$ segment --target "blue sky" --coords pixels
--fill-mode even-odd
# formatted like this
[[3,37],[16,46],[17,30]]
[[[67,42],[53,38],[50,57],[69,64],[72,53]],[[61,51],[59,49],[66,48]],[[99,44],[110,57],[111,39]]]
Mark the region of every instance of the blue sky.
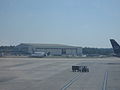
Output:
[[79,46],[86,47],[98,47],[102,48],[111,47],[109,40],[111,38],[112,38],[116,39],[120,44],[120,0],[0,0],[0,46],[3,45],[17,45],[21,43],[42,43],[59,44],[63,44]]

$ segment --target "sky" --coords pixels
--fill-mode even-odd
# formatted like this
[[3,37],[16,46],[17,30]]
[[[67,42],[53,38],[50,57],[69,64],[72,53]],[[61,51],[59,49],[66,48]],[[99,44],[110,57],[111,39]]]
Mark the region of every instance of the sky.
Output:
[[0,46],[5,45],[17,45],[21,43],[32,43],[53,44],[61,44],[77,46],[85,47],[106,48],[111,48],[111,46],[109,40],[111,38],[115,39],[119,44],[120,42],[120,0],[0,0]]

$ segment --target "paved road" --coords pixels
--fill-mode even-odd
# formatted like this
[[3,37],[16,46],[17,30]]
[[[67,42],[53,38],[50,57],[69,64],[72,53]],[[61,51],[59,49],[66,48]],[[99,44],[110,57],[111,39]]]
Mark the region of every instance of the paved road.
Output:
[[[59,59],[53,58],[0,58],[0,90],[120,90],[120,58],[87,58],[75,59],[71,59],[57,58]],[[88,73],[72,72],[71,67],[73,65],[87,65],[91,71]]]

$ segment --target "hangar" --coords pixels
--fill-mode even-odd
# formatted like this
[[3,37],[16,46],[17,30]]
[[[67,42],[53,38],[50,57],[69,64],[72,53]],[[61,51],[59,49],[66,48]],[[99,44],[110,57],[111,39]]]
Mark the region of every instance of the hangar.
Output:
[[54,56],[61,56],[65,55],[68,56],[66,55],[71,56],[81,56],[82,54],[82,48],[80,47],[66,45],[58,44],[42,44],[28,43],[22,43],[16,46],[16,50],[20,53],[21,52],[23,54],[31,54],[35,52],[42,52],[49,53],[49,55]]

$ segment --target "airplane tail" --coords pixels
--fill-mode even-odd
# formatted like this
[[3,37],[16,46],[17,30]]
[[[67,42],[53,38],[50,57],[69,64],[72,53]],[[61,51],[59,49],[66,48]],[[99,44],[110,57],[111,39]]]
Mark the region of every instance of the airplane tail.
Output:
[[114,53],[119,56],[120,56],[120,46],[114,39],[110,39],[111,44],[113,48]]

